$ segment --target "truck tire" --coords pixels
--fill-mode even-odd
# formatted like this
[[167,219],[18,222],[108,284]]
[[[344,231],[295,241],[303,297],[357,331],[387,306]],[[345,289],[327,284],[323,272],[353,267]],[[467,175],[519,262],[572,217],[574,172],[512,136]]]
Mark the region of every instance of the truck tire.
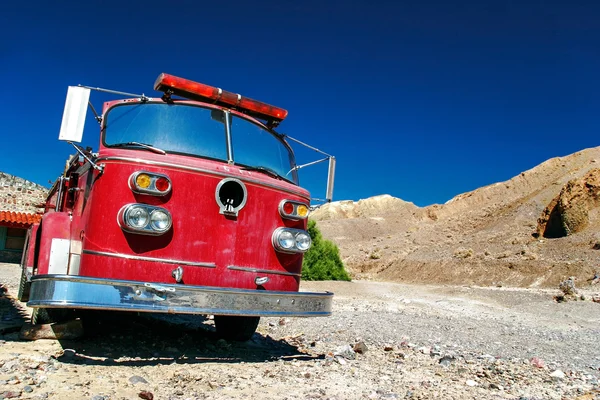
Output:
[[29,243],[31,234],[31,230],[28,230],[26,237],[20,265],[21,269],[21,277],[17,296],[18,300],[22,302],[26,302],[29,300],[29,296],[31,284],[31,282],[28,282],[27,277],[26,261],[29,250]]
[[235,341],[247,341],[254,335],[261,317],[248,316],[214,315],[214,321],[217,335],[223,339]]
[[29,299],[29,295],[31,283],[27,281],[27,274],[24,265],[22,265],[21,273],[21,277],[19,285],[18,294],[17,299],[22,302],[27,302]]
[[32,325],[43,324],[59,323],[68,321],[75,318],[74,310],[69,309],[57,308],[34,308],[32,314],[31,321]]

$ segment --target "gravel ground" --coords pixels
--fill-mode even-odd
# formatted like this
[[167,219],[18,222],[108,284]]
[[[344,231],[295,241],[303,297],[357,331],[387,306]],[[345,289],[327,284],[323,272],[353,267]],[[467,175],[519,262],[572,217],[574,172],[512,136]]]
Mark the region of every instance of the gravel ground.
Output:
[[558,292],[524,289],[407,285],[377,282],[306,282],[302,290],[335,292],[334,316],[326,318],[263,318],[257,332],[248,343],[234,343],[216,339],[211,318],[139,316],[114,314],[104,315],[93,331],[88,330],[85,337],[75,341],[38,340],[33,342],[19,340],[19,328],[27,318],[27,310],[14,299],[18,282],[18,265],[0,263],[0,283],[5,291],[0,302],[0,398],[109,400],[116,399],[361,399],[600,399],[600,304],[589,301],[594,291],[583,292],[588,300],[557,303],[552,298]]

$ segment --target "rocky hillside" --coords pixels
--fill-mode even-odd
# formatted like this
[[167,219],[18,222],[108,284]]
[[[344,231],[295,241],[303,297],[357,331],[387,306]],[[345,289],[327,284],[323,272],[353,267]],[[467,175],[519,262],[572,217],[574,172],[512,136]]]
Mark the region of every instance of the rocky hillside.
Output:
[[337,243],[348,269],[356,277],[410,282],[521,286],[555,286],[566,277],[575,276],[579,285],[585,285],[600,269],[600,207],[600,147],[584,150],[568,156],[551,159],[511,179],[459,195],[442,205],[434,205],[422,208],[388,195],[378,196],[356,202],[344,201],[325,205],[312,214],[325,236]]

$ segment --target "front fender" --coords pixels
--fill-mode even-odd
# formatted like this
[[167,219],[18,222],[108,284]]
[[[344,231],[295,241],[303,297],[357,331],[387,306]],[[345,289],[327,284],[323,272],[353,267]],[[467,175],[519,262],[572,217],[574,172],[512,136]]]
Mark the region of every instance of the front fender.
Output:
[[66,274],[68,270],[70,243],[71,217],[67,212],[50,212],[43,216],[42,221],[38,230],[41,231],[39,235],[39,249],[36,274]]

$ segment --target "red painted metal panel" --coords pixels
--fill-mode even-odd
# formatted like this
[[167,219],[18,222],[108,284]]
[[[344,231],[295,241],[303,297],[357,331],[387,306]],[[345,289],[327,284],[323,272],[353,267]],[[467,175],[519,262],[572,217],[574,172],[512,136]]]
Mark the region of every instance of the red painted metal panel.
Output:
[[30,229],[28,233],[29,236],[27,249],[24,249],[25,253],[24,260],[25,267],[32,268],[35,266],[35,250],[37,247],[37,234],[40,223],[35,223]]
[[43,216],[42,222],[39,228],[41,231],[39,246],[39,251],[37,267],[37,274],[44,274],[48,273],[48,267],[51,249],[52,239],[56,238],[63,239],[70,239],[70,215],[66,212],[49,212]]
[[[75,203],[72,238],[83,237],[83,253],[80,270],[81,275],[119,279],[126,279],[170,283],[175,282],[171,274],[177,263],[138,261],[100,255],[96,253],[111,253],[131,256],[214,264],[215,268],[182,265],[184,272],[183,284],[243,288],[257,288],[254,279],[258,276],[269,276],[271,280],[263,287],[268,290],[298,291],[299,277],[230,270],[229,266],[270,270],[275,272],[299,274],[301,270],[302,255],[276,253],[271,243],[273,230],[282,226],[306,229],[306,220],[294,221],[285,220],[279,215],[278,206],[285,199],[307,202],[308,192],[294,185],[256,172],[240,171],[237,167],[214,161],[174,155],[164,156],[141,151],[102,149],[100,155],[105,166],[104,172],[94,180],[86,180],[94,186],[80,190]],[[117,223],[117,214],[122,207],[130,202],[158,205],[168,210],[173,218],[173,229],[161,236],[149,236],[124,232]],[[235,219],[222,214],[214,196],[217,186],[227,175],[243,180],[247,190],[247,203]],[[141,170],[167,175],[173,184],[170,195],[160,197],[133,193],[128,184],[130,174]],[[172,166],[147,164],[152,161],[176,164]],[[133,156],[137,158],[129,161],[113,159]],[[79,202],[84,196],[88,197],[85,206]]]

